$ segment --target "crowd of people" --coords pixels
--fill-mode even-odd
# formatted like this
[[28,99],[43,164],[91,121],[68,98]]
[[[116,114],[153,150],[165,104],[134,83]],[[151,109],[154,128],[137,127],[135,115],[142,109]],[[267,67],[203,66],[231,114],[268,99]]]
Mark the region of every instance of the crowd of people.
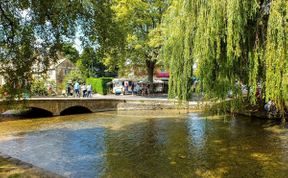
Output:
[[[148,96],[152,93],[153,93],[151,88],[151,84],[147,83],[143,83],[131,82],[125,81],[124,83],[123,81],[123,86],[121,82],[117,83],[115,83],[113,89],[112,88],[114,94],[117,95],[122,95],[120,94],[127,95],[131,94],[134,95]],[[155,85],[154,88],[155,90]]]
[[67,83],[66,88],[65,94],[66,96],[83,97],[88,97],[86,98],[92,97],[92,86],[91,84],[87,84],[87,85],[84,83],[80,84],[77,80],[76,82],[73,83],[75,84]]

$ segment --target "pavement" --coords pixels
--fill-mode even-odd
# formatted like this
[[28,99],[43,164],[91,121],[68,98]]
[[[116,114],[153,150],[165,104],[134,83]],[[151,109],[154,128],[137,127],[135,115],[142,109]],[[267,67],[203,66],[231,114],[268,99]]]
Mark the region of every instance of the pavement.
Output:
[[[34,100],[73,100],[77,99],[81,100],[85,100],[101,99],[107,99],[120,100],[139,101],[152,101],[150,102],[157,101],[177,101],[177,99],[168,99],[168,95],[166,94],[152,94],[148,96],[136,95],[118,95],[110,94],[106,95],[94,94],[93,93],[92,98],[88,98],[69,96],[70,97],[65,96],[41,97],[33,97],[29,99]],[[191,100],[187,102],[190,104],[188,105],[197,105],[202,101],[200,96],[198,95],[193,95]]]
[[111,95],[113,94],[107,95],[94,94],[93,93],[92,98],[86,98],[80,97],[68,96],[70,97],[65,96],[41,97],[31,97],[32,100],[40,100],[44,99],[48,100],[57,99],[63,99],[67,100],[72,99],[111,99],[128,100],[164,100],[162,101],[168,100],[168,98],[167,94],[152,94],[148,96],[134,95]]
[[[65,96],[60,96],[62,95],[56,96],[46,96],[48,97],[38,96],[40,97],[35,96],[28,99],[31,100],[73,100],[77,99],[82,100],[104,99],[122,100],[139,101],[152,101],[150,102],[157,101],[177,101],[177,99],[168,99],[168,94],[150,94],[149,96],[145,95],[146,96],[138,95],[119,95],[109,94],[107,95],[93,94],[91,98],[87,98],[70,96],[69,97]],[[189,102],[189,105],[196,105],[200,102],[202,97],[196,94],[194,94]]]

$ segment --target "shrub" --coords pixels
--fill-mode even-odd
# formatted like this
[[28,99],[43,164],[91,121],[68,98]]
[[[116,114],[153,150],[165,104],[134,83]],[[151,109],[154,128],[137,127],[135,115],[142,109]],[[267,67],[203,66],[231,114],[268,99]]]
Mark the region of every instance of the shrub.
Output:
[[45,84],[45,81],[43,80],[37,80],[33,81],[33,82],[31,86],[31,94],[34,96],[46,96],[48,95],[47,88]]
[[107,77],[103,77],[101,78],[88,78],[86,79],[86,83],[87,85],[90,84],[92,85],[92,89],[94,93],[98,93],[104,95],[106,95],[108,91],[107,83],[112,81],[113,78]]

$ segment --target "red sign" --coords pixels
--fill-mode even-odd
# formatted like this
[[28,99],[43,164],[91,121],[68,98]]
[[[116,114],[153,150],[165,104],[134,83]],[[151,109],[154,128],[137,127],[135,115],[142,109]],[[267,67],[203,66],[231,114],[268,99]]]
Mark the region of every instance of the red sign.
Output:
[[157,78],[169,78],[169,72],[157,72],[156,75]]

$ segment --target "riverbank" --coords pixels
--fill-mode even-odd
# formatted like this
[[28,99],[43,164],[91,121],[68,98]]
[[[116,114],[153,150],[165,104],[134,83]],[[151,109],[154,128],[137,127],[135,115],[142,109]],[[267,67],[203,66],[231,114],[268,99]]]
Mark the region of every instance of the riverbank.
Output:
[[232,101],[234,100],[224,100],[226,101],[214,102],[210,102],[210,104],[205,106],[209,106],[204,110],[206,111],[214,113],[230,113],[236,115],[240,115],[244,116],[257,118],[269,120],[273,119],[274,120],[284,121],[288,121],[288,115],[287,111],[283,118],[280,114],[279,112],[271,113],[273,112],[267,112],[264,108],[264,104],[251,105],[251,104],[244,103],[238,102],[240,103],[234,102]]
[[[279,113],[274,114],[270,112],[268,112],[264,110],[264,106],[256,106],[246,105],[243,110],[240,110],[236,112],[239,116],[240,115],[251,117],[254,117],[264,119],[270,119],[281,120],[284,118],[280,116]],[[287,112],[285,116],[284,116],[286,121],[288,121],[288,117]]]
[[0,153],[0,177],[7,178],[5,177],[12,178],[41,178],[62,178],[59,175],[52,173],[40,168],[28,163],[26,163],[22,161]]

